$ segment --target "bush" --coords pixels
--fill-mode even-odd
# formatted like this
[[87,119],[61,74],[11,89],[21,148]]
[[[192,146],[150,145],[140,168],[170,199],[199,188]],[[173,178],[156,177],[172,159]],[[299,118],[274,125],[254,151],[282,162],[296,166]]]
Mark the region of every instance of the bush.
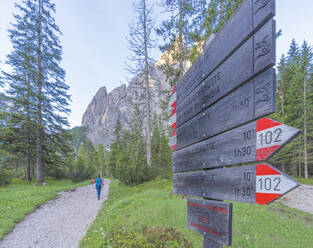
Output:
[[7,170],[3,168],[0,168],[0,186],[4,186],[10,183],[11,183],[12,179],[12,177],[11,173]]
[[89,165],[82,157],[78,156],[72,168],[70,168],[69,175],[70,179],[74,182],[80,182],[91,178],[95,173],[95,169],[93,165]]
[[165,248],[169,247],[178,248],[182,247],[187,248],[193,248],[192,244],[188,242],[188,240],[184,238],[182,234],[170,227],[158,226],[160,227],[154,227],[146,228],[140,232],[124,232],[122,227],[118,230],[114,232],[109,234],[109,236],[103,242],[103,246],[106,247],[133,248]]
[[123,183],[127,185],[137,185],[144,182],[149,180],[150,178],[150,169],[148,168],[143,156],[142,157],[141,159],[135,159],[133,158],[134,154],[130,154],[129,152],[125,151],[121,151],[118,157],[116,164],[116,177]]

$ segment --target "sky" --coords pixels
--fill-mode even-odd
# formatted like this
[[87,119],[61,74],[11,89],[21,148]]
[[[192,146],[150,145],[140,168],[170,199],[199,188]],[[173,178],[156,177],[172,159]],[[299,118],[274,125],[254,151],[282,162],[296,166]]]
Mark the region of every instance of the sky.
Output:
[[[70,93],[72,101],[70,107],[72,111],[69,117],[70,126],[72,127],[81,125],[82,117],[93,97],[100,88],[104,86],[109,92],[123,83],[127,83],[125,68],[125,63],[129,55],[126,38],[128,34],[128,26],[134,19],[134,14],[132,8],[132,0],[52,0],[56,5],[56,14],[55,19],[63,34],[60,40],[63,47],[63,59],[61,66],[66,70],[66,82],[70,87]],[[313,47],[313,33],[311,25],[313,20],[312,12],[313,8],[313,0],[276,0],[276,14],[277,30],[282,29],[282,34],[277,41],[276,57],[278,61],[282,54],[287,54],[292,38],[295,38],[300,46],[304,39]],[[10,53],[12,47],[9,39],[7,35],[7,30],[14,20],[12,15],[15,11],[14,6],[14,2],[19,2],[19,0],[0,0],[0,69],[6,69],[5,60],[5,56]],[[155,60],[160,55],[160,51],[155,51]]]

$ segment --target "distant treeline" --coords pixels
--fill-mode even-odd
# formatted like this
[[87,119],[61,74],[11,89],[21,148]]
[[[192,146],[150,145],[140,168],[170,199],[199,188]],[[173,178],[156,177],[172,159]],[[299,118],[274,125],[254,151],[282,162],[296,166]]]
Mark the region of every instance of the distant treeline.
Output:
[[277,84],[277,112],[271,117],[281,122],[300,129],[301,133],[298,137],[289,144],[272,159],[275,166],[280,166],[285,171],[295,176],[304,177],[308,177],[313,174],[313,62],[312,60],[313,56],[312,49],[305,40],[300,48],[294,39],[287,54],[283,55],[278,65]]

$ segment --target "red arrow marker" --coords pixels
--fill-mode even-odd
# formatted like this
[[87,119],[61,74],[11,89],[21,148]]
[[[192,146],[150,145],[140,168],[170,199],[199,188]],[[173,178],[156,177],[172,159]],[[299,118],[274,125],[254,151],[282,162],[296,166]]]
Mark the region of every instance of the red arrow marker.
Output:
[[169,144],[172,149],[176,151],[177,138],[176,137],[176,108],[177,104],[176,95],[176,84],[173,88],[173,89],[169,103],[169,106],[174,108],[171,114],[169,121],[169,126],[170,126],[175,129],[174,130],[172,135],[173,136],[169,138]]
[[283,145],[286,144],[288,140],[299,132],[299,130],[268,118],[263,118],[258,120],[256,126],[257,137],[256,146],[256,161],[264,160],[269,157]]
[[282,172],[268,164],[261,164],[256,166],[256,204],[267,204],[271,202],[285,194],[299,185],[296,181],[286,175]]
[[246,202],[257,204],[267,204],[275,200],[285,194],[299,185],[298,183],[279,170],[268,164],[260,164],[258,165],[244,166],[240,167],[224,168],[201,171],[196,171],[180,173],[174,173],[173,178],[173,192],[181,195],[204,197],[219,200],[224,200]]

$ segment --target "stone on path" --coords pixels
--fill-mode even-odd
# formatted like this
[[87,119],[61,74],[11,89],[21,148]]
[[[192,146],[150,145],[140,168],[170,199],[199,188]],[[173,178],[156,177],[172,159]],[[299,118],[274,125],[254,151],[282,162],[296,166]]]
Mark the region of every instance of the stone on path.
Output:
[[101,209],[103,202],[107,199],[110,180],[104,179],[103,191],[101,193],[101,199],[97,201],[97,195],[94,186],[90,185],[78,188],[76,190],[67,192],[61,192],[59,197],[46,203],[29,215],[25,217],[25,219],[16,225],[12,232],[5,236],[3,240],[0,243],[0,248],[73,248],[78,247],[80,241],[85,235],[90,225],[95,219],[98,212]]

